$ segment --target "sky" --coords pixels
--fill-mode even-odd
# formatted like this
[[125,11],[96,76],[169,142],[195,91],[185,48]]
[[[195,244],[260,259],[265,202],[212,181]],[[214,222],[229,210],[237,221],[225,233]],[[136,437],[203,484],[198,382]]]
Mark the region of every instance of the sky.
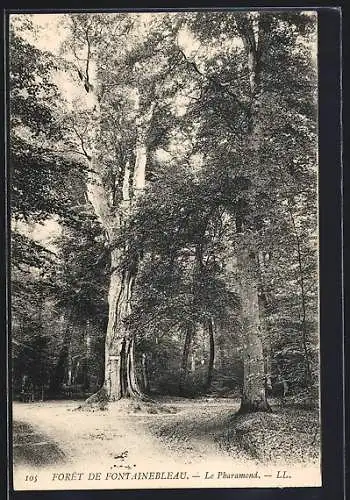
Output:
[[17,22],[21,22],[25,17],[29,17],[32,21],[37,32],[35,37],[30,30],[23,34],[28,41],[42,50],[47,50],[57,55],[61,44],[65,38],[67,33],[62,23],[62,22],[66,16],[63,14],[30,14],[29,16],[26,14],[10,14],[10,23],[13,22],[15,26]]

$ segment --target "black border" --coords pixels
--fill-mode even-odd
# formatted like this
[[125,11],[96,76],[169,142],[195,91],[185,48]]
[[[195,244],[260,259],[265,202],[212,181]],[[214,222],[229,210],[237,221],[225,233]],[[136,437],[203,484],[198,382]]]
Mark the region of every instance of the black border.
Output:
[[340,498],[342,493],[342,485],[335,482],[335,478],[339,477],[339,471],[344,469],[344,432],[342,423],[344,399],[343,388],[343,350],[342,321],[343,317],[342,292],[342,201],[341,197],[342,175],[342,152],[340,142],[340,132],[341,104],[339,88],[340,84],[340,32],[335,11],[326,10],[319,12],[320,34],[319,67],[319,146],[320,174],[319,183],[320,257],[320,291],[321,356],[322,433],[323,437],[323,478],[328,494],[326,498]]
[[[229,5],[220,2],[215,6],[193,1],[189,5],[184,2],[172,2],[166,5],[152,1],[147,7],[130,2],[117,2],[113,10],[184,10],[202,8],[217,10],[224,8],[250,9],[264,7],[276,10],[301,7],[318,10],[319,28],[319,151],[320,173],[319,181],[320,219],[320,277],[321,335],[321,375],[323,488],[267,488],[235,489],[221,488],[213,489],[85,490],[8,492],[9,497],[16,500],[42,498],[58,499],[63,498],[91,499],[110,498],[136,499],[143,498],[195,498],[201,495],[212,498],[216,495],[226,498],[254,499],[287,498],[321,500],[344,498],[344,452],[343,329],[342,276],[342,207],[341,188],[342,184],[341,149],[341,52],[341,12],[339,7],[322,8],[314,3],[279,2],[277,7],[273,2],[247,2],[243,5]],[[39,10],[47,12],[71,11],[76,9],[87,10],[98,10],[96,6],[89,6],[89,2],[72,2],[54,9],[42,9],[33,2],[31,8],[25,5],[19,6],[14,1],[3,15],[3,20],[10,12]],[[6,334],[0,337],[0,347],[5,357],[0,366],[0,380],[2,393],[6,402],[6,357],[7,349]],[[1,249],[1,283],[9,284],[6,263],[6,243]],[[3,451],[0,471],[1,485],[5,484],[7,463],[12,464],[12,451],[6,461],[7,450]],[[4,216],[1,220],[5,231],[8,223],[6,201],[6,180],[4,175],[1,206]],[[6,312],[6,287],[1,292],[1,310]],[[0,442],[6,445],[6,429],[1,426]],[[112,10],[110,6],[103,7],[101,0],[99,9]],[[4,314],[2,326],[6,332],[6,318]],[[6,150],[1,150],[5,161]],[[1,57],[2,69],[5,63]]]

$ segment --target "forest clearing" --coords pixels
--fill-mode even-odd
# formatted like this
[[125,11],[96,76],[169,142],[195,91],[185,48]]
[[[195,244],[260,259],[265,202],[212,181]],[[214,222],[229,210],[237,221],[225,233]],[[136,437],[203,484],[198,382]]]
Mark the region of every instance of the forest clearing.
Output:
[[[18,481],[24,481],[26,467],[71,471],[94,466],[124,470],[128,485],[132,468],[144,464],[166,467],[163,488],[180,478],[192,486],[236,479],[232,466],[247,480],[259,480],[261,485],[279,485],[282,479],[310,486],[320,482],[317,125],[317,15],[309,11],[199,12],[30,14],[10,14],[9,80],[10,84],[11,326],[12,384],[14,423],[14,470]],[[172,465],[185,476],[167,478]],[[283,465],[293,471],[265,469]],[[52,476],[49,488],[54,488],[60,480]],[[213,472],[201,468],[211,463]]]

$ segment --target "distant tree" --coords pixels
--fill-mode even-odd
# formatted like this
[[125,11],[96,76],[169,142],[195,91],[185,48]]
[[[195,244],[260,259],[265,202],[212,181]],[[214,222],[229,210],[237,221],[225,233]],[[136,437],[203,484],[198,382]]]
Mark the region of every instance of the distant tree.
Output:
[[107,312],[107,283],[108,251],[104,244],[104,239],[99,225],[88,208],[82,206],[79,212],[79,216],[74,225],[70,222],[66,225],[62,225],[62,232],[55,242],[57,246],[57,258],[55,264],[51,267],[50,276],[53,285],[50,292],[57,311],[62,315],[65,328],[56,365],[53,368],[50,383],[50,394],[54,395],[60,393],[64,382],[72,383],[73,357],[77,360],[83,372],[84,384],[88,390],[89,373],[98,377],[103,356],[99,355],[101,339],[105,327]]

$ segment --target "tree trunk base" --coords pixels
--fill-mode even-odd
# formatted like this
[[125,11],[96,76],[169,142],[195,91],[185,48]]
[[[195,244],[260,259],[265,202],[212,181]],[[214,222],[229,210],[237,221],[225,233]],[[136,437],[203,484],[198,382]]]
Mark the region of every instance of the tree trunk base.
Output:
[[237,415],[247,414],[248,413],[261,412],[265,412],[272,413],[272,410],[270,406],[267,401],[258,400],[256,401],[242,400],[240,409],[238,410]]
[[75,410],[80,410],[96,408],[103,410],[105,410],[109,401],[108,395],[106,389],[102,386],[98,391],[85,400],[82,404],[78,406]]
[[108,393],[105,387],[101,387],[96,393],[92,395],[88,398],[80,405],[75,410],[90,410],[92,409],[107,410],[109,403],[115,403],[119,401],[124,401],[136,404],[141,403],[152,405],[158,404],[152,399],[148,396],[137,391],[131,391],[127,394],[119,397],[113,397],[112,395],[108,395]]
[[140,398],[130,397],[124,396],[117,400],[108,399],[106,395],[105,396],[101,390],[89,398],[72,411],[84,411],[88,412],[103,411],[115,412],[123,414],[133,414],[137,413],[144,414],[151,414],[176,413],[177,409],[172,406],[164,405],[156,401],[151,400],[150,398],[141,400]]

